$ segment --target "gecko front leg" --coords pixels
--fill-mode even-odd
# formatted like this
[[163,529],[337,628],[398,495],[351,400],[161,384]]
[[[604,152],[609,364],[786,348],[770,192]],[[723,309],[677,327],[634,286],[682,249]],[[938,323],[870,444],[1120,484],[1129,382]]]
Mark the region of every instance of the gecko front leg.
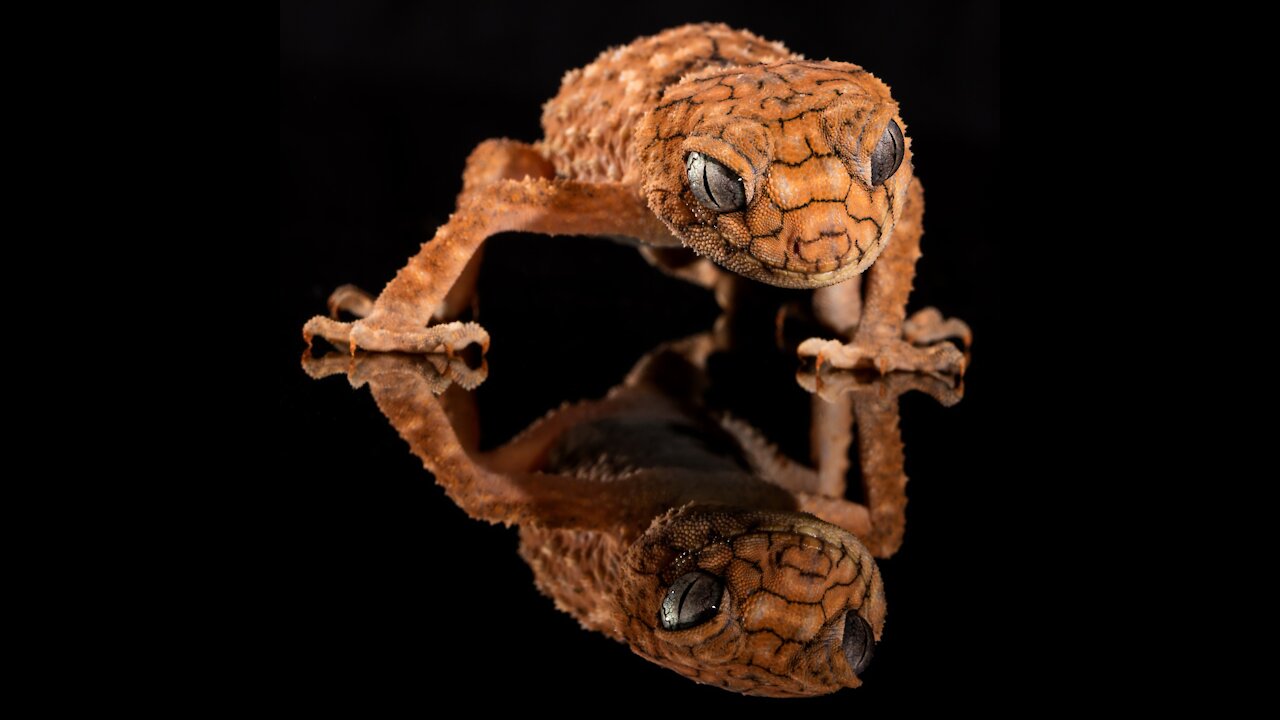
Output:
[[474,180],[470,171],[457,210],[383,290],[371,307],[350,290],[335,306],[369,313],[351,324],[318,315],[304,326],[303,334],[308,343],[317,335],[341,346],[377,351],[396,351],[416,353],[453,352],[474,342],[488,348],[489,335],[479,324],[455,322],[427,327],[486,238],[503,231],[519,231],[556,235],[626,235],[653,242],[667,232],[653,216],[634,187],[617,183],[595,183],[540,177],[528,177],[487,182]]
[[824,364],[843,369],[873,367],[883,374],[898,370],[924,372],[942,375],[964,374],[967,362],[967,356],[944,338],[961,338],[967,348],[971,340],[970,328],[958,319],[945,320],[935,308],[927,308],[906,319],[906,305],[912,288],[916,263],[920,255],[920,239],[923,232],[923,191],[919,181],[913,181],[909,188],[907,202],[887,248],[867,273],[863,303],[851,342],[813,338],[802,342],[797,351],[801,357],[814,357],[819,366]]

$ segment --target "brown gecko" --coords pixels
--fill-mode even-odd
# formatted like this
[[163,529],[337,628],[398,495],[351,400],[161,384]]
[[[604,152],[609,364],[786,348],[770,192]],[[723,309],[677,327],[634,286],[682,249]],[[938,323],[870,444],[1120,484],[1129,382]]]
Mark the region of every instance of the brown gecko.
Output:
[[[849,372],[824,371],[813,405],[814,469],[789,460],[749,424],[705,407],[707,357],[718,348],[710,332],[651,351],[604,399],[563,406],[495,449],[480,453],[472,388],[486,377],[457,358],[380,353],[303,358],[312,377],[347,373],[354,388],[367,383],[379,407],[453,501],[473,518],[520,527],[520,553],[533,570],[538,588],[585,627],[628,644],[635,653],[694,680],[745,694],[780,697],[817,696],[857,685],[884,628],[887,601],[874,557],[892,556],[903,539],[906,478],[898,418],[898,396],[911,389],[923,390],[949,406],[961,396],[947,381],[922,374],[893,373],[862,384]],[[844,499],[848,451],[855,427],[865,504]],[[812,370],[799,373],[800,384],[813,387],[816,377]]]
[[[814,288],[816,314],[841,340],[809,339],[797,351],[836,367],[964,373],[967,358],[945,338],[972,339],[966,324],[929,308],[907,320],[905,310],[919,254],[924,193],[912,173],[911,143],[888,87],[861,67],[843,62],[807,60],[780,45],[718,23],[681,26],[604,52],[595,62],[566,74],[559,93],[543,107],[544,139],[532,145],[505,139],[483,141],[468,158],[456,211],[375,299],[350,285],[337,289],[328,301],[333,318],[316,316],[302,330],[308,343],[317,335],[355,351],[452,352],[474,342],[487,349],[490,336],[475,322],[430,323],[456,317],[472,291],[481,244],[488,236],[505,231],[626,238],[637,242],[648,260],[664,270],[712,288],[730,280],[715,265],[746,278],[788,288]],[[351,323],[336,320],[341,309],[360,317]]]

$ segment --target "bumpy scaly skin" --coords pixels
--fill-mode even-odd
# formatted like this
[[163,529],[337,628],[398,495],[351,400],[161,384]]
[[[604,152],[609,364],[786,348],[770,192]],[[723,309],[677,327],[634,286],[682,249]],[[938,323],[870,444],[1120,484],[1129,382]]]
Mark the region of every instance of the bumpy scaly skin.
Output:
[[[897,374],[860,385],[840,381],[853,376],[825,374],[823,398],[814,397],[814,441],[840,448],[837,473],[826,467],[835,456],[816,453],[816,470],[781,456],[760,433],[742,421],[701,412],[695,388],[706,386],[705,361],[718,342],[709,332],[653,351],[604,399],[563,406],[491,452],[477,452],[477,421],[471,395],[460,390],[484,380],[457,359],[374,353],[303,360],[313,377],[347,373],[354,386],[368,384],[380,409],[457,504],[474,518],[520,526],[521,554],[533,570],[538,587],[587,628],[628,644],[638,655],[700,682],[747,694],[781,697],[818,695],[861,684],[841,649],[846,618],[852,613],[864,619],[878,642],[887,616],[884,589],[874,558],[895,553],[903,535],[906,479],[898,421],[898,394],[919,389],[950,405],[959,397],[947,384],[925,376]],[[676,579],[696,569],[722,579],[725,591],[719,612],[704,624],[671,632],[659,623],[659,608]],[[845,500],[844,471],[855,416],[865,504]]]
[[[842,63],[789,61],[706,72],[673,86],[640,126],[636,136],[640,162],[646,170],[643,191],[653,211],[696,252],[741,275],[783,287],[812,288],[836,283],[862,272],[880,255],[902,210],[911,181],[909,140],[903,165],[881,186],[872,186],[870,154],[892,120],[904,127],[885,85],[857,66]],[[744,180],[748,202],[743,210],[715,214],[696,200],[684,175],[684,158],[691,152],[701,152],[724,164]]]
[[[912,177],[910,140],[904,136],[902,165],[881,183],[873,182],[872,153],[892,121],[906,128],[886,85],[858,66],[834,61],[808,61],[779,44],[722,25],[702,24],[679,27],[605,52],[595,62],[566,74],[560,92],[543,108],[544,139],[532,146],[508,140],[487,140],[469,157],[457,210],[373,301],[344,285],[329,302],[334,318],[315,317],[304,326],[304,336],[376,351],[449,352],[473,342],[488,348],[489,335],[476,323],[428,324],[457,315],[474,284],[476,259],[484,239],[501,231],[631,237],[641,242],[650,261],[693,282],[716,284],[715,273],[705,263],[692,265],[672,253],[681,245],[741,276],[789,288],[823,288],[870,270],[860,308],[842,315],[851,322],[838,341],[813,340],[799,351],[834,366],[964,373],[966,359],[944,338],[971,338],[963,323],[926,313],[907,322],[904,312],[919,251],[923,193]],[[684,161],[695,151],[739,175],[747,202],[742,209],[716,214],[699,203],[689,186]],[[362,319],[339,323],[336,313],[345,308]],[[918,220],[903,229],[908,214]]]
[[[707,262],[681,265],[674,258],[682,245],[743,277],[791,288],[819,288],[818,315],[844,336],[839,340],[810,339],[798,351],[825,366],[962,373],[966,359],[944,337],[969,338],[968,328],[931,310],[905,318],[922,228],[923,192],[912,176],[910,142],[904,136],[902,165],[880,183],[872,182],[872,152],[892,121],[905,128],[886,86],[856,65],[805,60],[784,47],[721,25],[690,25],[638,40],[566,75],[560,94],[545,106],[542,142],[485,141],[469,157],[456,211],[375,299],[346,285],[329,302],[335,318],[314,317],[303,330],[356,350],[449,353],[473,341],[487,347],[489,335],[476,323],[430,324],[466,306],[482,241],[500,231],[632,237],[647,245],[648,258],[697,283],[722,285]],[[472,433],[455,431],[442,402],[463,402],[441,377],[472,385],[484,378],[453,358],[422,365],[400,355],[363,356],[352,363],[307,361],[316,376],[348,370],[354,384],[369,383],[380,407],[454,500],[473,517],[522,526],[522,550],[543,590],[587,626],[626,642],[639,654],[701,682],[755,695],[813,696],[860,683],[841,650],[843,619],[854,613],[880,638],[886,608],[874,556],[888,556],[901,543],[905,481],[895,405],[869,401],[896,392],[888,382],[822,418],[858,418],[866,505],[844,501],[843,471],[820,466],[844,453],[826,453],[817,471],[778,460],[748,426],[726,420],[719,432],[739,449],[737,456],[709,457],[694,451],[674,465],[634,464],[636,458],[664,457],[687,441],[688,434],[658,437],[647,447],[630,431],[609,439],[609,419],[630,429],[690,426],[686,408],[647,382],[640,368],[605,400],[564,408],[492,453],[476,454]],[[659,606],[676,578],[696,567],[724,580],[725,592],[721,610],[703,626],[668,632],[658,621]],[[744,208],[715,214],[699,203],[687,179],[685,160],[694,151],[741,177]],[[607,438],[604,446],[583,445],[581,428]],[[683,350],[694,367],[707,353],[695,344]],[[833,285],[867,270],[862,288]],[[336,321],[343,310],[362,318],[352,323]],[[848,423],[814,431],[849,433]]]
[[[868,550],[847,531],[802,514],[688,507],[659,518],[640,541],[631,547],[624,560],[622,596],[618,606],[623,619],[622,634],[638,654],[698,681],[743,693],[779,697],[809,696],[861,685],[842,653],[840,641],[846,612],[856,612],[869,622],[877,639],[882,635],[886,606],[880,574]],[[697,568],[724,579],[726,601],[718,614],[707,623],[684,630],[665,631],[649,608],[659,607],[667,590],[680,575]]]
[[567,72],[558,95],[545,104],[542,122],[546,138],[537,147],[553,162],[559,176],[598,182],[620,182],[638,188],[642,181],[642,165],[637,161],[636,126],[662,101],[664,94],[692,74],[731,66],[778,62],[795,56],[780,43],[765,41],[748,32],[733,30],[723,25],[688,25],[638,39],[627,46],[606,50],[592,64]]

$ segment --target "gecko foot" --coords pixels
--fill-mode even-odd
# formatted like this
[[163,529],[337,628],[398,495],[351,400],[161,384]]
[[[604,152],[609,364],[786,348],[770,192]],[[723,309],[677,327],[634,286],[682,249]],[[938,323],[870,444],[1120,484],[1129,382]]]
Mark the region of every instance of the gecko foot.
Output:
[[849,370],[874,367],[882,376],[894,371],[922,372],[940,376],[964,374],[967,363],[966,356],[951,343],[943,342],[924,347],[918,347],[905,340],[870,342],[855,339],[852,343],[816,338],[810,338],[799,345],[797,352],[803,358],[813,357],[818,371],[824,366]]
[[957,339],[963,342],[964,348],[968,349],[972,343],[972,332],[967,324],[958,318],[945,318],[937,308],[929,307],[917,312],[905,321],[903,328],[903,336],[909,342],[916,345],[930,345],[946,339]]
[[339,348],[347,347],[353,355],[357,348],[378,352],[400,352],[420,354],[444,354],[451,357],[472,343],[480,346],[482,354],[488,350],[490,340],[488,332],[479,324],[471,322],[454,322],[436,325],[420,329],[390,329],[361,320],[350,323],[341,322],[322,316],[316,316],[307,322],[303,329],[303,336],[309,347],[316,336],[322,337]]

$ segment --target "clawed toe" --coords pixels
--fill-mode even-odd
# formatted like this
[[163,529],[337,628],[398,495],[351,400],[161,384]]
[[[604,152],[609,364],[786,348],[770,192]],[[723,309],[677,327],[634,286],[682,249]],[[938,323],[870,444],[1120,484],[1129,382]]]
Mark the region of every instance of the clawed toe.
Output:
[[359,318],[366,317],[372,312],[375,300],[370,294],[351,284],[346,284],[335,289],[328,299],[327,303],[331,318],[337,320],[341,311],[349,312]]
[[309,350],[312,346],[314,337],[318,336],[323,338],[336,347],[349,347],[354,355],[354,347],[351,340],[352,324],[338,321],[322,316],[315,316],[304,325],[302,333]]
[[374,351],[431,354],[441,353],[451,357],[473,343],[479,345],[483,355],[489,348],[489,334],[479,324],[471,322],[455,322],[437,325],[418,330],[391,330],[362,321],[354,324],[352,334],[353,343],[363,349]]
[[917,312],[907,319],[903,325],[903,337],[909,342],[916,345],[929,345],[950,339],[960,340],[966,349],[972,346],[972,331],[966,323],[957,318],[944,318],[941,312],[935,307],[927,307]]
[[842,352],[845,346],[838,341],[818,338],[809,338],[801,343],[797,348],[797,354],[803,358],[814,358],[816,363],[819,367],[826,362],[828,354],[834,352]]

